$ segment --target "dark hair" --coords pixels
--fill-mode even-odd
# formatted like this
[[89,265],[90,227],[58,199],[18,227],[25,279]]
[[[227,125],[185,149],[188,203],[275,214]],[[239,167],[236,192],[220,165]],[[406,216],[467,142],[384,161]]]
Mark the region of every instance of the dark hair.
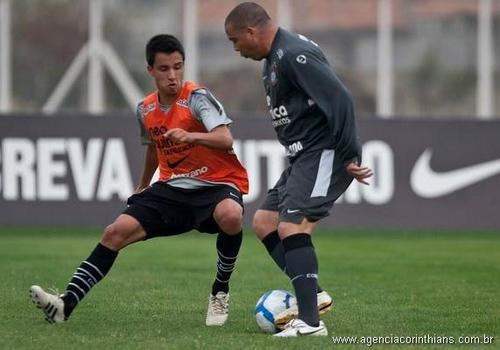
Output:
[[178,51],[181,55],[184,62],[185,56],[184,49],[182,45],[178,39],[172,35],[166,34],[160,34],[152,37],[148,42],[146,46],[146,59],[149,66],[152,66],[154,63],[156,53],[163,53],[170,54]]
[[236,6],[227,16],[225,20],[225,25],[231,24],[237,28],[248,27],[258,27],[267,24],[271,19],[265,9],[259,5],[253,2],[245,2]]

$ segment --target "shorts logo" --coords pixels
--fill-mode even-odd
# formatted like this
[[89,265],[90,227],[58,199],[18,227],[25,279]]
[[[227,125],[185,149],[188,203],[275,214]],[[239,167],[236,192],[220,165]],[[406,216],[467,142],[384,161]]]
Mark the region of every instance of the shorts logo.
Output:
[[300,209],[292,209],[294,210],[290,209],[287,209],[287,213],[290,214],[296,213],[300,211]]
[[297,56],[296,61],[297,59],[297,62],[302,64],[306,64],[307,60],[305,55],[301,54],[302,55]]
[[235,194],[231,192],[229,192],[230,195],[238,199],[240,199],[240,197]]

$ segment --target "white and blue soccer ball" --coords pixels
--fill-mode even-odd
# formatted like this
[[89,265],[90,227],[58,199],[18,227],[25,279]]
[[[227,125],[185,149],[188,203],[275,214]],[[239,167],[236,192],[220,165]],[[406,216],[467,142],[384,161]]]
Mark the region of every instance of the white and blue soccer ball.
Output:
[[263,294],[256,303],[255,310],[255,317],[257,324],[261,330],[267,333],[275,333],[279,330],[275,326],[274,322],[277,315],[296,304],[295,296],[290,292],[283,290],[270,290]]

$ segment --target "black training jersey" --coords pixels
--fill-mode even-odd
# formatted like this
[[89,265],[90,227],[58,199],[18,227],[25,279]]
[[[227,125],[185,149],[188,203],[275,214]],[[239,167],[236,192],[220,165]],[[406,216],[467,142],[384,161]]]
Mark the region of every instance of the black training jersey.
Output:
[[263,81],[266,93],[267,104],[271,114],[273,126],[277,134],[279,142],[286,148],[288,157],[292,160],[306,150],[334,149],[337,157],[345,161],[357,158],[360,162],[361,150],[357,137],[354,109],[351,96],[346,88],[336,75],[317,44],[303,36],[292,33],[280,28],[277,33],[265,62],[263,70]]

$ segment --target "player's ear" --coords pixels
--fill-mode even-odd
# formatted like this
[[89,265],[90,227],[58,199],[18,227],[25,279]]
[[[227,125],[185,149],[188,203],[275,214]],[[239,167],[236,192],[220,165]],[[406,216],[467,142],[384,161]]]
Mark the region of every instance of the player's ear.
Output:
[[256,35],[257,31],[257,28],[255,27],[246,27],[245,30],[248,35],[252,36],[252,37]]

